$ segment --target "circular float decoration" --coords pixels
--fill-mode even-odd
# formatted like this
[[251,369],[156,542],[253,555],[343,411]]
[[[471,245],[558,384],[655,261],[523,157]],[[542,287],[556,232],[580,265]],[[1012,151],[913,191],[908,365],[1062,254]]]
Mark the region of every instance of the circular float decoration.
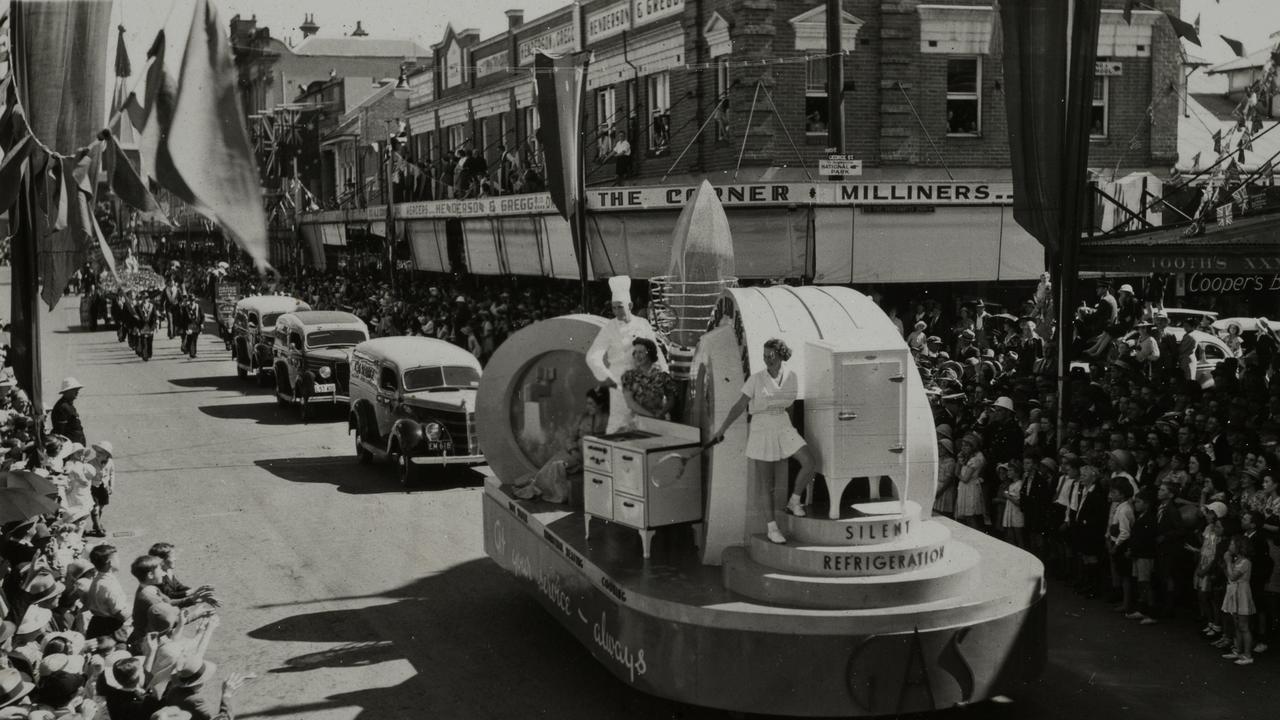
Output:
[[537,470],[568,441],[585,406],[585,392],[599,384],[586,364],[585,354],[607,321],[604,317],[582,314],[558,317],[532,324],[511,336],[497,350],[484,369],[477,397],[476,421],[480,444],[490,467],[498,477],[508,482]]

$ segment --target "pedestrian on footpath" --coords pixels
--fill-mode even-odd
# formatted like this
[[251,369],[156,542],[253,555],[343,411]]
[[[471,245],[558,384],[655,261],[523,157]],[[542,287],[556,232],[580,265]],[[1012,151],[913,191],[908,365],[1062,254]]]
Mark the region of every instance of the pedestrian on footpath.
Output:
[[66,377],[58,390],[60,397],[51,411],[52,432],[65,437],[83,446],[87,444],[82,424],[74,402],[83,386],[73,377]]

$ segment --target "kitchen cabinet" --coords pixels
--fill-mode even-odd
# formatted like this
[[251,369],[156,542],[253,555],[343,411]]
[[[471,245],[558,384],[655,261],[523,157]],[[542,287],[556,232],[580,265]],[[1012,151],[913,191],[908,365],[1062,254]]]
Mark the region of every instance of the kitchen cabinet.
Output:
[[600,436],[587,436],[582,441],[584,464],[584,524],[589,539],[590,522],[593,517],[635,529],[640,534],[643,556],[648,559],[655,529],[669,525],[702,521],[703,495],[700,458],[693,457],[700,448],[697,428],[659,421],[647,421],[644,430],[633,430]]

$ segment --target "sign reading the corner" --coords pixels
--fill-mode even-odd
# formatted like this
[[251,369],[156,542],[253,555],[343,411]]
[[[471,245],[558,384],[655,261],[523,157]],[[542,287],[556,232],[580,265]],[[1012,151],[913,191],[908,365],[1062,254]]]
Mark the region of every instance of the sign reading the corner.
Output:
[[684,8],[684,0],[632,0],[632,11],[631,16],[633,24],[637,27],[668,17],[679,14]]
[[587,14],[586,19],[586,42],[590,44],[617,35],[631,27],[631,0],[624,1]]
[[518,56],[520,65],[532,64],[535,53],[539,50],[543,50],[549,53],[562,53],[572,51],[575,47],[575,33],[573,23],[568,23],[523,40],[518,43]]
[[[928,182],[924,183],[765,183],[715,186],[716,193],[724,206],[763,206],[809,205],[832,206],[887,205],[1007,205],[1012,203],[1012,186],[1008,183],[954,182]],[[695,187],[666,186],[662,187],[637,187],[591,190],[587,192],[588,207],[593,210],[614,210],[651,209],[682,206],[695,191]]]

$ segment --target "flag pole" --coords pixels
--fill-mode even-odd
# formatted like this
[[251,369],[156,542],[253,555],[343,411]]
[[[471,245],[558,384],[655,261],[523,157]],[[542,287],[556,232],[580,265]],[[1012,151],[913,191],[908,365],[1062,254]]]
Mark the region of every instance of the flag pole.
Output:
[[[589,288],[589,243],[585,186],[586,170],[583,143],[583,133],[579,132],[574,139],[576,163],[576,179],[574,211],[575,215],[573,227],[577,229],[579,250],[578,257],[578,269],[580,278],[582,310],[586,313],[590,313]],[[585,110],[586,88],[590,62],[589,55],[582,63],[582,77],[579,86],[580,96],[578,106],[579,118]]]

